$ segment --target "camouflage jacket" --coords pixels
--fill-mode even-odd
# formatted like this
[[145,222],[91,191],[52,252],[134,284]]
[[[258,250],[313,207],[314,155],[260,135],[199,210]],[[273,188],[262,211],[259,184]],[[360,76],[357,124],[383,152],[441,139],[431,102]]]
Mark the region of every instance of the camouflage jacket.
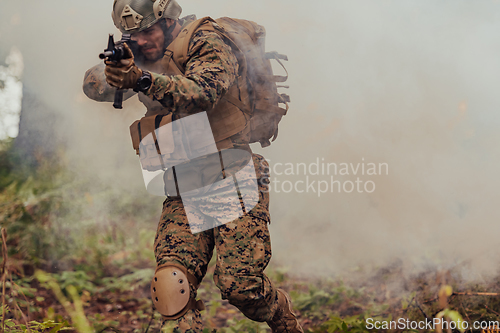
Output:
[[[238,71],[238,62],[232,50],[216,32],[198,31],[193,36],[190,42],[187,61],[184,75],[168,75],[152,72],[153,83],[150,89],[145,94],[139,93],[139,98],[145,105],[148,111],[146,115],[175,112],[189,114],[211,109],[235,81]],[[106,83],[104,73],[104,64],[100,64],[93,67],[86,72],[83,87],[84,93],[93,100],[100,101],[113,102],[115,89]],[[195,19],[194,15],[180,20],[183,26]],[[135,94],[131,89],[123,95],[125,100]],[[149,69],[148,66],[138,66],[143,69]]]

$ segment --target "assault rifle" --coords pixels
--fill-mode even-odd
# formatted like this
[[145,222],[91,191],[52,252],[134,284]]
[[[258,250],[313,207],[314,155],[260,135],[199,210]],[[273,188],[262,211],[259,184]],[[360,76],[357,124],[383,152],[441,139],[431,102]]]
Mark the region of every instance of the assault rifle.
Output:
[[[106,59],[106,61],[111,61],[117,63],[128,56],[125,50],[124,43],[127,43],[135,56],[137,48],[137,43],[131,40],[131,34],[123,34],[122,38],[119,42],[115,44],[113,34],[109,34],[108,45],[104,52],[100,53],[99,56],[100,59]],[[118,109],[122,109],[122,106],[124,89],[117,89],[115,93],[113,107]]]

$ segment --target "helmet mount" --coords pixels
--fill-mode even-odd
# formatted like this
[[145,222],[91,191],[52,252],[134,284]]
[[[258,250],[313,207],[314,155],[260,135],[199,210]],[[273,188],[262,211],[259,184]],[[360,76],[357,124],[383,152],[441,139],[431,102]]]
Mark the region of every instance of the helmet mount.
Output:
[[115,0],[113,5],[112,16],[115,26],[123,33],[132,34],[147,29],[163,18],[167,18],[177,20],[182,12],[182,9],[179,5],[176,0]]
[[125,30],[129,31],[130,30],[136,29],[140,27],[140,24],[143,18],[144,17],[132,9],[129,5],[126,5],[123,10],[121,14],[121,23]]

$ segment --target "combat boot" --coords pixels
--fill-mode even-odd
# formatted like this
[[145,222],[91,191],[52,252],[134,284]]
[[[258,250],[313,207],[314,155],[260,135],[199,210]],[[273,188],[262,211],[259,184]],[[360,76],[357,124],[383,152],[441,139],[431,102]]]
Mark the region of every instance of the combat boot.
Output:
[[271,320],[267,322],[273,333],[304,333],[304,332],[297,319],[295,315],[292,311],[291,301],[289,296],[283,289],[278,289],[278,308],[274,316]]

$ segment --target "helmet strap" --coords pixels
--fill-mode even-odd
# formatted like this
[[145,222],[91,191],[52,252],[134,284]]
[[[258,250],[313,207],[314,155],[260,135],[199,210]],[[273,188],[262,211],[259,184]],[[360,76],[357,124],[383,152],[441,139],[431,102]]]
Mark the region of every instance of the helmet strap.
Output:
[[162,29],[164,33],[164,49],[166,49],[170,43],[174,40],[176,36],[173,36],[173,32],[177,26],[178,24],[177,20],[175,20],[173,24],[171,24],[168,28],[166,24],[166,19],[162,19],[160,22]]

